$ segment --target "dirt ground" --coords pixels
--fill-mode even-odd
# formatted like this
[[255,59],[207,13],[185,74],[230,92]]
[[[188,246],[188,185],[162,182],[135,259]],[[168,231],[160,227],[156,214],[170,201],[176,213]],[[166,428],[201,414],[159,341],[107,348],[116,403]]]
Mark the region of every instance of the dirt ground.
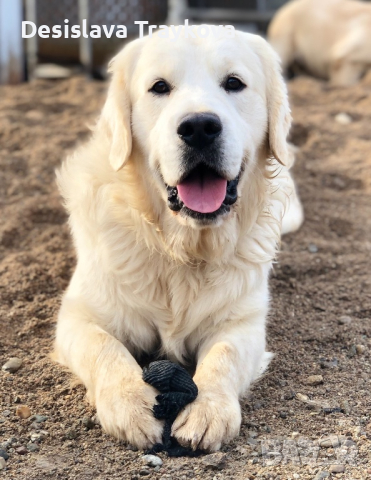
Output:
[[[329,88],[325,83],[302,76],[291,81],[289,87],[294,119],[291,140],[298,148],[295,176],[306,213],[305,223],[301,230],[284,238],[280,255],[271,278],[272,304],[268,334],[269,347],[276,355],[265,377],[253,387],[249,396],[243,403],[243,423],[239,437],[219,454],[192,459],[172,459],[162,456],[163,464],[158,471],[143,464],[142,455],[103,433],[100,427],[89,420],[95,413],[85,402],[83,386],[71,386],[71,375],[49,359],[60,298],[74,269],[75,259],[64,212],[54,182],[54,169],[70,149],[89,134],[88,126],[102,106],[106,85],[77,78],[56,82],[42,81],[15,87],[0,87],[0,366],[11,357],[20,357],[24,363],[16,373],[0,372],[0,455],[9,456],[0,478],[27,480],[48,478],[85,480],[92,479],[244,479],[371,479],[371,412],[370,389],[371,304],[371,74],[357,86],[345,89]],[[15,412],[20,405],[27,405],[34,416],[21,420]],[[323,383],[308,385],[308,376],[322,375]],[[345,473],[330,473],[344,465]],[[325,447],[328,435],[335,435]]]

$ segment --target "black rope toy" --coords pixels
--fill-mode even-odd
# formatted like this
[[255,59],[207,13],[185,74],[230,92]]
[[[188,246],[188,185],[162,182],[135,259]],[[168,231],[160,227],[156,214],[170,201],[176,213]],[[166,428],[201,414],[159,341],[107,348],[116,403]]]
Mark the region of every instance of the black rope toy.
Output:
[[143,368],[143,380],[147,383],[151,385],[161,393],[155,398],[158,403],[153,406],[153,413],[155,418],[161,420],[165,420],[162,438],[162,443],[156,443],[146,454],[156,454],[163,451],[167,453],[169,457],[179,457],[183,456],[196,457],[204,453],[200,450],[194,450],[180,445],[175,438],[171,436],[171,428],[174,421],[181,410],[188,404],[194,401],[198,394],[198,389],[192,378],[184,368],[168,360],[159,360],[149,364],[148,368]]

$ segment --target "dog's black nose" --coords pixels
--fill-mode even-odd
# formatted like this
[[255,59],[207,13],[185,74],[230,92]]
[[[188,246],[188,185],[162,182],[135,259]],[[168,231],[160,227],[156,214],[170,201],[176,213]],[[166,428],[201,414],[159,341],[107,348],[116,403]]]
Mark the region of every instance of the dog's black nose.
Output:
[[218,116],[211,113],[200,113],[198,114],[193,114],[189,115],[182,121],[177,130],[178,134],[186,144],[197,149],[201,149],[211,144],[220,134],[222,130],[222,125]]

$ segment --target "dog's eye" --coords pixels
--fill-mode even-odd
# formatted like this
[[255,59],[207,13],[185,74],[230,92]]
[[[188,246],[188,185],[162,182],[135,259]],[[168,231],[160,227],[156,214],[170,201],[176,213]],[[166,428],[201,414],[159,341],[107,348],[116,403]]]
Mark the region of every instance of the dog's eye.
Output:
[[239,80],[238,78],[231,76],[232,77],[228,77],[223,86],[226,91],[239,91],[245,88],[246,85]]
[[166,82],[164,81],[157,81],[152,87],[150,90],[152,92],[160,95],[165,94],[170,92],[170,88]]

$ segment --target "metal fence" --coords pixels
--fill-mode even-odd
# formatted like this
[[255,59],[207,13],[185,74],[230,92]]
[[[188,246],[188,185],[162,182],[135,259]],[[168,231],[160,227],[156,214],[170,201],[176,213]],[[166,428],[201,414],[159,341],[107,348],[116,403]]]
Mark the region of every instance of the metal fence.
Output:
[[[81,24],[82,19],[86,19],[89,25],[105,25],[109,28],[113,25],[126,25],[129,39],[138,35],[138,26],[133,23],[139,20],[146,20],[151,24],[157,25],[164,24],[182,24],[186,18],[195,23],[225,23],[238,25],[247,24],[259,24],[264,27],[272,17],[276,9],[283,5],[288,0],[23,0],[25,4],[26,20],[31,20],[39,26],[44,24],[50,28],[55,25],[64,25],[64,20],[69,20],[69,25]],[[102,36],[98,41],[91,38],[87,39],[59,38],[41,38],[36,36],[27,41],[28,63],[30,73],[38,61],[70,64],[81,63],[91,70],[93,65],[97,66],[106,64],[107,58],[120,48],[123,42],[114,35],[109,39]]]
[[[112,25],[126,25],[129,37],[137,33],[139,27],[133,23],[138,20],[146,19],[151,24],[165,23],[167,14],[167,0],[25,0],[26,4],[30,4],[28,14],[34,18],[37,25],[45,25],[50,28],[54,25],[62,25],[65,19],[69,20],[70,25],[80,24],[83,18],[88,18],[89,25],[107,25],[108,29]],[[52,38],[47,39],[39,38],[33,39],[33,50],[37,52],[38,59],[42,61],[50,61],[66,63],[74,63],[80,61],[82,54],[85,59],[85,63],[89,61],[97,64],[104,63],[109,55],[118,49],[122,41],[113,36],[109,41],[103,37],[97,41],[89,38],[90,46],[83,45],[83,39],[61,38],[56,40]],[[86,60],[90,53],[92,58]]]

